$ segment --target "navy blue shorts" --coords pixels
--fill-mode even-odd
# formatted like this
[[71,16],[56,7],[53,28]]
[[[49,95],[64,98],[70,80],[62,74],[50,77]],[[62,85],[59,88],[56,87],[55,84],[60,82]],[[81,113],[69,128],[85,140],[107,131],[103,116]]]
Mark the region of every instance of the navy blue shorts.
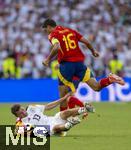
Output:
[[[74,83],[72,82],[74,82],[73,79],[74,76],[79,78],[79,82],[84,82],[88,81],[92,76],[93,78],[93,75],[89,68],[86,67],[83,62],[63,62],[61,63],[60,64],[58,74],[59,81],[59,85],[65,85],[70,87],[73,92],[75,91],[76,87]],[[78,80],[76,85],[78,86]]]

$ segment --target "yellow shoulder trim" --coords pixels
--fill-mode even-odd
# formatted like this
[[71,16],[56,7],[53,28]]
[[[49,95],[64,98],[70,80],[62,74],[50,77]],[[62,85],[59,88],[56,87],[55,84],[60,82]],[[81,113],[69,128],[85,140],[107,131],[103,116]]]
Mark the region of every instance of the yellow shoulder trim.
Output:
[[51,40],[51,42],[53,45],[57,43],[59,43],[58,39],[54,38]]

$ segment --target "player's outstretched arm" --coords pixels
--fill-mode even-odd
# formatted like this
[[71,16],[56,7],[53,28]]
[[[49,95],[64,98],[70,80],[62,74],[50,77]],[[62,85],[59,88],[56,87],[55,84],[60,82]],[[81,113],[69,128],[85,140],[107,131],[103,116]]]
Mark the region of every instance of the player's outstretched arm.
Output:
[[45,105],[45,110],[49,110],[55,108],[56,107],[62,102],[66,100],[67,100],[68,97],[72,95],[71,91],[70,93],[67,94],[63,97],[53,102],[49,103]]
[[50,61],[52,60],[50,59],[52,59],[57,55],[59,47],[60,47],[59,43],[55,43],[52,48],[50,53],[46,60],[45,60],[41,63],[45,66],[48,66]]
[[80,43],[81,42],[86,45],[88,49],[93,53],[91,54],[95,57],[98,57],[99,55],[98,50],[97,52],[89,42],[88,40],[83,37],[80,39]]

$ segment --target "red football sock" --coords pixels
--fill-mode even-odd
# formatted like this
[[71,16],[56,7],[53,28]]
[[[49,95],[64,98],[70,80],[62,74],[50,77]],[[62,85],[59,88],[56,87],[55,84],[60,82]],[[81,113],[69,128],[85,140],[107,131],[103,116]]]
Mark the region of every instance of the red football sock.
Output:
[[70,109],[75,108],[75,103],[73,99],[73,97],[70,97],[68,102],[68,106]]
[[103,88],[111,84],[110,80],[109,82],[109,77],[105,78],[104,78],[99,81],[101,88]]
[[60,107],[60,111],[63,111],[67,109],[69,107],[65,106],[66,107],[60,106]]
[[68,106],[70,109],[73,108],[75,108],[75,106],[83,107],[84,106],[83,102],[81,102],[78,98],[74,97],[70,97],[69,99]]

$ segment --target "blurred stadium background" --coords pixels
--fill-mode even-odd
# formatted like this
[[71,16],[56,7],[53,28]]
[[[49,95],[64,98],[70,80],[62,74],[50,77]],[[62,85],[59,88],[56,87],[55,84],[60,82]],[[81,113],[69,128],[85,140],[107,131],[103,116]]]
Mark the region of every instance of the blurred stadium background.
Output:
[[[58,90],[58,83],[56,73],[57,72],[56,61],[51,62],[49,69],[42,66],[42,62],[50,52],[50,43],[48,42],[47,35],[41,30],[41,24],[45,18],[51,17],[56,20],[59,24],[79,30],[94,46],[100,53],[100,58],[94,59],[86,49],[83,45],[81,45],[86,57],[85,64],[92,68],[97,79],[108,74],[110,72],[116,73],[125,78],[126,84],[124,87],[116,85],[112,85],[98,93],[93,92],[89,87],[84,84],[80,84],[76,94],[81,100],[95,101],[94,103],[97,113],[89,116],[88,120],[83,121],[80,125],[71,130],[67,136],[61,140],[61,138],[51,138],[51,150],[65,150],[69,149],[74,150],[113,150],[111,149],[120,150],[130,150],[131,146],[130,138],[131,140],[131,119],[130,115],[131,109],[131,103],[128,103],[131,99],[131,0],[0,0],[0,103],[0,124],[15,124],[15,119],[10,112],[10,107],[12,102],[22,102],[26,103],[37,102],[44,102],[51,101],[59,97]],[[114,102],[121,101],[126,103],[112,103],[104,102],[95,103],[97,101],[109,101]],[[48,113],[53,115],[59,108],[55,109]]]
[[[115,86],[110,87],[102,92],[104,93],[94,93],[86,85],[81,85],[76,95],[83,100],[93,100],[97,101],[104,100],[108,100],[112,101],[119,100],[127,101],[131,100],[131,49],[131,2],[127,0],[64,0],[62,1],[56,0],[0,0],[0,78],[1,90],[0,101],[34,101],[53,100],[54,98],[58,98],[57,79],[56,73],[57,69],[56,66],[57,62],[55,60],[51,63],[49,68],[42,67],[42,62],[50,52],[50,43],[48,42],[47,35],[41,30],[41,24],[45,18],[50,17],[56,20],[59,24],[79,30],[83,35],[89,39],[89,40],[100,53],[100,58],[94,59],[85,48],[82,44],[81,46],[86,56],[85,64],[92,68],[96,77],[106,76],[110,72],[116,73],[125,78],[127,83],[125,87]],[[49,94],[51,90],[52,94]]]

